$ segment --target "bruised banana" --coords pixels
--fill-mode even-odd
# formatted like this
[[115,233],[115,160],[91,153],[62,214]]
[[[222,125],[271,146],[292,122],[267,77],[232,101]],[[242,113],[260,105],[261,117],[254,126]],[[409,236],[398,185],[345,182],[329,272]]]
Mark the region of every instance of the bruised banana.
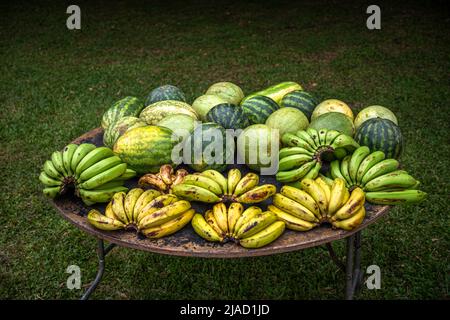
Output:
[[132,220],[134,221],[138,221],[138,218],[139,214],[144,207],[157,197],[161,195],[162,194],[158,191],[153,189],[150,189],[145,191],[140,195],[135,204],[133,210]]
[[235,233],[235,238],[240,239],[249,237],[261,231],[277,220],[277,216],[273,213],[269,211],[266,211],[254,217],[253,219],[242,225],[237,233]]
[[210,191],[201,187],[196,186],[192,185],[187,185],[183,183],[175,185],[172,189],[172,193],[181,198],[191,201],[198,201],[208,203],[215,203],[220,202],[221,199],[217,195]]
[[238,169],[234,168],[234,169],[229,170],[227,178],[227,190],[229,195],[232,195],[234,192],[235,188],[241,179],[241,173]]
[[153,239],[155,239],[170,235],[178,231],[184,227],[191,220],[195,213],[195,209],[189,209],[176,218],[158,226],[145,229],[141,230],[141,233],[147,237]]
[[235,201],[240,202],[246,204],[251,204],[261,202],[267,199],[276,193],[276,187],[273,185],[269,184],[265,184],[265,185],[258,186],[244,193],[235,199]]
[[226,233],[228,233],[228,225],[227,208],[225,204],[223,203],[218,203],[213,206],[213,212],[212,210],[215,219],[220,229],[224,231]]
[[201,174],[189,174],[184,177],[183,184],[195,186],[205,189],[213,193],[218,196],[220,196],[223,192],[221,187],[217,182],[210,178]]
[[344,220],[352,217],[362,207],[364,207],[365,198],[365,194],[361,188],[357,187],[351,192],[350,197],[346,203],[332,215],[331,221]]
[[359,208],[354,215],[347,219],[334,221],[332,223],[333,227],[343,229],[348,231],[352,230],[361,224],[364,219],[366,211],[364,206],[360,207]]
[[285,223],[282,221],[276,221],[261,231],[260,231],[252,236],[239,240],[240,245],[246,248],[259,248],[268,244],[269,244],[278,238],[284,231],[285,227]]
[[253,173],[247,173],[237,184],[234,190],[233,195],[235,196],[239,196],[248,191],[252,189],[259,184],[259,177],[257,174]]
[[242,204],[237,202],[232,202],[234,203],[231,203],[228,209],[227,215],[228,225],[228,230],[230,234],[234,234],[235,228],[236,223],[242,214],[244,210],[244,208]]
[[276,215],[278,219],[285,222],[287,228],[296,231],[306,231],[310,230],[318,225],[317,223],[313,223],[299,218],[284,211],[277,207],[273,205],[269,205],[268,210],[272,212]]
[[311,179],[303,179],[301,182],[302,189],[306,192],[311,195],[318,205],[322,216],[326,216],[328,206],[328,202],[326,193],[325,192],[317,182]]
[[175,195],[171,194],[163,194],[165,195],[158,196],[146,204],[142,206],[142,207],[139,213],[138,211],[137,217],[135,220],[136,223],[139,223],[142,219],[148,215],[153,213],[159,209],[169,205],[177,201],[178,201],[178,199]]
[[145,216],[138,224],[138,229],[145,229],[163,224],[179,216],[184,212],[191,208],[190,202],[184,200],[180,200],[176,202],[166,206],[152,213]]
[[221,186],[222,192],[223,194],[227,194],[228,192],[228,182],[226,178],[218,171],[210,169],[208,170],[206,170],[201,173],[202,175],[207,177],[213,180]]
[[136,204],[137,201],[144,191],[143,189],[139,188],[134,188],[130,190],[129,190],[124,200],[124,208],[127,219],[127,222],[130,223],[134,222],[134,208]]
[[126,226],[120,221],[101,214],[98,210],[93,209],[88,212],[87,218],[90,224],[91,224],[95,227],[101,230],[110,231],[122,229]]
[[214,242],[222,242],[224,239],[224,237],[220,235],[207,223],[205,219],[202,215],[197,213],[193,217],[191,221],[192,226],[197,234],[201,236],[203,238],[209,241]]
[[309,210],[319,219],[321,218],[319,207],[313,198],[306,192],[300,189],[290,186],[286,186],[286,185],[281,188],[280,193],[285,196],[299,203],[305,207]]
[[220,235],[224,237],[226,236],[226,232],[223,232],[225,231],[221,229],[214,215],[213,210],[207,210],[204,215],[204,217],[208,224]]

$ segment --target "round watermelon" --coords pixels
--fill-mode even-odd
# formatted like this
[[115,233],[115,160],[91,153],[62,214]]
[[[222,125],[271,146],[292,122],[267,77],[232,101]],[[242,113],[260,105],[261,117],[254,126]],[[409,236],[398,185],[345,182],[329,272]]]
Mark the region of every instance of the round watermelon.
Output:
[[260,96],[255,96],[250,98],[246,100],[242,104],[242,108],[252,124],[264,124],[269,116],[274,112],[279,109],[278,105],[275,101],[268,97],[259,95]]
[[392,121],[396,124],[398,125],[398,121],[395,115],[392,111],[385,107],[377,105],[372,105],[374,106],[369,106],[361,110],[357,115],[354,122],[355,128],[358,129],[361,125],[364,122],[370,119],[375,118],[379,118],[388,119]]
[[290,107],[295,108],[303,112],[309,121],[313,112],[318,103],[317,99],[311,94],[305,91],[300,90],[296,90],[289,93],[285,95],[282,99],[280,103],[280,107]]
[[138,117],[140,113],[144,107],[144,105],[141,100],[135,97],[128,96],[118,101],[106,111],[103,115],[101,124],[103,129],[107,129],[111,125],[123,117],[128,116]]
[[171,129],[174,133],[183,139],[190,135],[193,132],[195,123],[196,120],[190,116],[183,114],[174,114],[166,117],[157,123],[157,125]]
[[119,137],[123,135],[124,133],[130,129],[147,125],[147,123],[139,118],[135,117],[128,116],[120,119],[118,121],[111,125],[104,131],[103,140],[104,145],[110,148],[112,148],[115,143]]
[[139,117],[145,121],[150,125],[155,125],[164,118],[170,115],[179,114],[184,114],[189,116],[196,120],[198,119],[198,116],[194,109],[188,104],[184,102],[172,100],[166,100],[157,102],[148,106],[141,112]]
[[244,94],[241,88],[235,84],[230,82],[219,82],[210,86],[206,92],[206,94],[209,94],[218,96],[222,98],[232,104],[239,104],[242,99],[244,98]]
[[[184,153],[184,160],[187,165],[194,170],[199,172],[211,169],[219,171],[224,171],[227,167],[227,163],[233,163],[233,158],[235,146],[234,138],[227,139],[225,129],[216,123],[208,122],[196,126],[192,134],[186,138],[183,149]],[[186,155],[186,150],[190,150],[190,159]]]
[[127,131],[117,140],[113,148],[114,153],[120,157],[122,161],[128,164],[130,168],[134,170],[140,174],[144,174],[150,172],[154,173],[159,172],[160,166],[164,164],[172,164],[172,150],[178,142],[176,139],[172,139],[173,135],[172,131],[168,128],[157,126],[151,126],[147,125],[142,127],[134,128]]
[[224,99],[216,95],[208,94],[206,94],[199,97],[193,102],[192,107],[196,112],[199,116],[200,120],[205,121],[206,121],[206,116],[208,112],[209,111],[215,106],[219,104],[227,103],[228,102]]
[[304,113],[299,110],[295,108],[288,107],[284,107],[279,109],[274,112],[268,117],[266,121],[266,125],[273,129],[278,129],[280,138],[284,133],[290,133],[294,134],[300,130],[305,130],[308,126],[309,123],[307,118]]
[[160,101],[171,100],[186,102],[186,99],[184,94],[182,90],[175,86],[171,85],[163,85],[152,90],[149,94],[146,101],[146,106],[147,106]]
[[330,112],[339,112],[344,114],[348,116],[352,121],[354,120],[354,116],[352,111],[350,107],[344,102],[340,100],[334,99],[323,100],[320,104],[319,103],[316,107],[313,112],[311,116],[311,121],[323,114]]
[[317,130],[318,131],[322,129],[335,130],[343,133],[349,136],[353,137],[355,131],[354,126],[352,121],[349,117],[342,113],[338,112],[329,112],[321,115],[316,118],[310,123],[309,127]]
[[210,110],[206,115],[207,121],[214,122],[220,125],[226,129],[242,129],[250,125],[248,118],[245,114],[243,109],[239,106],[234,104],[226,103],[217,105]]
[[362,123],[356,132],[355,139],[361,146],[367,146],[372,152],[377,150],[382,151],[385,153],[386,158],[392,158],[399,159],[403,151],[404,145],[403,137],[400,128],[391,120],[379,118],[372,118]]

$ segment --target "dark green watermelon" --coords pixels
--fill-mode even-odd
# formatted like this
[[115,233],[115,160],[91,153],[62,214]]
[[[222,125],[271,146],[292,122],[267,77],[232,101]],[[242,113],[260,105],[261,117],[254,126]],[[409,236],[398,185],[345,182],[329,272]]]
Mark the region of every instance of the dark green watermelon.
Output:
[[248,118],[245,114],[243,108],[240,106],[228,103],[224,103],[215,106],[207,113],[206,117],[208,121],[217,123],[226,129],[243,129],[250,125]]
[[[196,126],[193,132],[185,141],[183,151],[190,149],[191,156],[189,163],[186,165],[199,172],[211,169],[219,171],[224,171],[227,167],[227,159],[233,162],[234,148],[235,150],[234,138],[230,139],[231,147],[226,145],[226,136],[225,129],[216,123],[208,122],[200,125]],[[219,137],[222,136],[220,144],[216,149],[216,136],[217,132]],[[217,149],[221,153],[216,156]],[[200,143],[196,142],[198,138]]]
[[103,115],[101,124],[104,130],[105,130],[110,126],[122,118],[128,116],[138,117],[140,113],[143,109],[144,105],[141,100],[135,97],[128,96],[118,101],[106,111]]
[[296,90],[285,95],[282,99],[280,103],[280,107],[292,107],[298,109],[303,112],[310,122],[312,113],[318,103],[317,99],[311,94],[307,92],[299,90]]
[[391,120],[379,118],[373,118],[364,122],[357,130],[355,136],[355,140],[362,146],[367,146],[372,152],[377,150],[382,151],[385,153],[386,158],[392,158],[399,159],[404,149],[404,143],[402,134],[400,128],[393,122]]
[[156,102],[168,100],[174,100],[179,101],[186,102],[186,99],[184,94],[182,90],[175,86],[171,85],[164,85],[159,87],[152,90],[149,94],[146,101],[146,106],[147,106]]
[[245,113],[248,117],[251,124],[264,124],[269,116],[275,111],[279,109],[278,105],[275,101],[268,97],[264,96],[253,96],[242,103],[242,107]]

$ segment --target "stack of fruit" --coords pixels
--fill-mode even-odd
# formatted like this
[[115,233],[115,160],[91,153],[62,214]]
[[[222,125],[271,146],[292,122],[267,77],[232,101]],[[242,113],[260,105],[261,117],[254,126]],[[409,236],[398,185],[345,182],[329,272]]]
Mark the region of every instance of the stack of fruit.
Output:
[[269,211],[264,212],[258,207],[252,206],[244,210],[243,206],[239,203],[231,203],[228,209],[224,203],[219,203],[214,205],[212,210],[206,211],[204,215],[198,214],[194,215],[192,221],[192,225],[196,233],[208,241],[221,242],[234,241],[246,248],[258,248],[266,245],[277,239],[284,231],[285,227],[285,223],[281,221],[277,221],[276,215]]
[[70,144],[65,147],[63,151],[56,151],[52,154],[51,159],[45,162],[41,173],[39,179],[44,185],[43,193],[50,198],[54,198],[65,193],[71,189],[75,189],[75,194],[80,197],[86,205],[91,205],[98,202],[108,202],[116,192],[129,190],[123,186],[124,181],[135,176],[136,172],[127,168],[127,164],[123,162],[120,158],[114,155],[112,150],[106,147],[96,147],[94,144],[84,143],[79,145],[74,144]]
[[160,171],[156,174],[151,173],[143,175],[139,180],[138,183],[141,186],[148,186],[153,188],[163,193],[170,193],[173,186],[178,184],[182,182],[188,173],[185,169],[179,169],[175,171],[173,167],[169,164],[165,164],[160,167]]
[[172,194],[162,195],[157,191],[152,189],[145,191],[139,188],[133,188],[128,193],[122,192],[117,192],[107,206],[104,215],[94,209],[89,212],[87,218],[92,225],[99,229],[109,231],[123,229],[134,229],[149,238],[160,238],[174,233],[183,228],[192,218],[195,212],[188,201],[180,200]]

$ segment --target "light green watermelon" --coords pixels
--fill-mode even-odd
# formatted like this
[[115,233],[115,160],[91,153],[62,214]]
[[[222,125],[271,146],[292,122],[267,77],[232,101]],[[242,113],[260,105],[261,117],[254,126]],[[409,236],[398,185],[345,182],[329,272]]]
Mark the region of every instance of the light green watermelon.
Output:
[[218,96],[222,98],[228,102],[235,105],[239,104],[242,99],[244,98],[244,94],[241,88],[235,84],[230,82],[218,82],[209,87],[205,94],[210,94]]
[[174,114],[166,117],[157,123],[158,126],[165,127],[171,129],[172,131],[183,139],[190,135],[193,132],[195,123],[196,120],[190,116],[183,114]]
[[196,120],[198,119],[198,116],[194,109],[188,104],[184,102],[172,100],[166,100],[157,102],[148,106],[141,112],[139,117],[145,121],[150,125],[155,125],[159,122],[164,118],[170,115],[180,114],[184,114],[189,116]]
[[317,130],[318,131],[321,129],[335,130],[343,133],[349,136],[353,137],[355,130],[352,120],[344,114],[339,112],[329,112],[323,114],[312,120],[309,127]]
[[277,110],[270,115],[267,119],[265,124],[273,129],[278,129],[280,137],[286,133],[290,133],[294,134],[300,130],[304,130],[308,127],[309,123],[308,119],[303,112],[295,108],[288,107],[284,107]]
[[227,103],[228,102],[224,99],[216,95],[208,94],[206,94],[199,97],[193,102],[192,107],[198,115],[200,120],[205,121],[207,120],[206,116],[209,110],[210,110],[215,106],[219,104]]

